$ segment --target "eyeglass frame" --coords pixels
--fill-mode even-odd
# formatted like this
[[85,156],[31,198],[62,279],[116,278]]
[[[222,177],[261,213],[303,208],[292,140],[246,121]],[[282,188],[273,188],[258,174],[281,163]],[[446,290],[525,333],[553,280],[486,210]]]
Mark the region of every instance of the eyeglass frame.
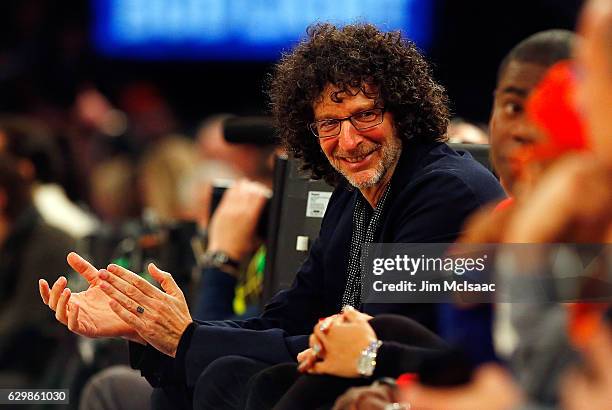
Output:
[[[341,118],[327,118],[315,121],[308,124],[308,128],[316,138],[320,139],[331,138],[337,137],[340,133],[342,128],[342,123],[347,120],[351,123],[356,130],[360,131],[364,131],[376,127],[384,122],[385,107],[374,107],[372,108],[357,112],[349,116]],[[359,128],[353,121],[353,117],[362,113],[376,110],[380,110],[380,122],[366,127]],[[337,134],[324,136],[319,136],[315,130],[316,124],[322,121],[328,121],[331,120],[337,120],[339,125]]]

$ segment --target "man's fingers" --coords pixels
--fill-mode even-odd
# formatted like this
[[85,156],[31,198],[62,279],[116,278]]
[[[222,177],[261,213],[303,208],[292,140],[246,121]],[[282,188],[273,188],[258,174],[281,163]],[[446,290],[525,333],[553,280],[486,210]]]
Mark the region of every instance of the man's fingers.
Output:
[[49,307],[54,311],[56,310],[56,306],[60,296],[67,284],[66,277],[60,276],[56,281],[53,286],[50,292],[49,303]]
[[164,291],[170,295],[174,296],[183,297],[183,294],[179,287],[174,280],[171,274],[167,272],[160,270],[155,264],[151,263],[148,266],[148,270],[154,279],[159,283]]
[[134,329],[140,334],[144,329],[145,331],[146,326],[143,320],[127,309],[115,300],[113,299],[109,301],[109,305],[114,312],[127,324],[129,325]]
[[327,338],[327,334],[332,326],[335,317],[329,317],[314,326],[313,333],[320,343],[325,344]]
[[325,361],[315,361],[310,367],[307,371],[307,373],[312,374],[324,374],[327,369],[327,365]]
[[298,371],[303,372],[304,372],[311,368],[311,366],[315,363],[317,358],[315,357],[313,352],[309,349],[308,353],[304,356],[302,358],[299,363],[298,370]]
[[[144,299],[140,302],[129,297],[125,295],[124,290],[118,289],[115,285],[105,281],[101,281],[100,287],[109,297],[117,302],[126,309],[132,312],[136,313],[140,303],[144,305]],[[147,296],[141,294],[143,299]],[[130,286],[129,284],[126,286]]]
[[77,272],[81,275],[90,283],[91,283],[97,278],[98,270],[92,265],[78,254],[74,252],[70,252],[67,256],[67,261],[70,266]]
[[68,321],[67,312],[67,304],[71,296],[71,292],[69,288],[65,288],[62,293],[58,301],[56,308],[56,313],[55,315],[57,320],[66,326]]
[[318,340],[314,334],[311,334],[309,337],[309,347],[312,348],[317,342],[318,344]]
[[311,353],[311,349],[309,348],[302,351],[303,352],[298,353],[297,357],[297,361],[300,362],[305,358],[307,357],[307,353],[308,355],[310,351]]
[[70,310],[68,313],[68,329],[73,332],[78,333],[79,333],[78,320],[79,309],[79,305],[76,303],[72,303],[70,306]]
[[[128,284],[131,284],[143,294],[153,298],[159,297],[161,293],[157,288],[135,273],[127,269],[115,264],[108,265],[108,271]],[[106,275],[102,274],[103,279],[108,280]]]
[[[114,294],[110,294],[109,291],[114,291],[122,294],[125,298],[130,299],[136,303],[142,305],[149,305],[151,298],[144,294],[139,288],[123,279],[103,269],[100,272],[100,277],[101,279],[100,286],[105,293],[112,297],[116,298],[119,296],[113,296]],[[161,296],[161,293],[158,289],[157,291]]]
[[307,349],[299,354],[298,357],[298,362],[302,363],[316,360],[316,357],[312,349]]
[[39,279],[39,291],[42,299],[45,304],[47,305],[49,304],[50,290],[48,282],[44,279]]

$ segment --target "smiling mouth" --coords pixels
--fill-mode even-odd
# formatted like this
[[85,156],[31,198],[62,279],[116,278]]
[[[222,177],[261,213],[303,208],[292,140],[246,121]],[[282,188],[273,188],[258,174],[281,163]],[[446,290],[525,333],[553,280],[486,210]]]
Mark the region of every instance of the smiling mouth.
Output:
[[355,163],[363,161],[369,154],[368,154],[366,155],[365,155],[357,157],[343,158],[346,162],[353,163]]
[[358,163],[364,160],[372,154],[380,149],[380,145],[373,150],[365,154],[359,156],[345,157],[341,157],[340,159],[349,163]]

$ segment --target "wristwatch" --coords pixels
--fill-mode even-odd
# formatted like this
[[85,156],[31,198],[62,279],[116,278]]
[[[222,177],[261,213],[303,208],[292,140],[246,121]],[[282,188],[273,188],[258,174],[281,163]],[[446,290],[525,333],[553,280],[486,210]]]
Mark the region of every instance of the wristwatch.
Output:
[[382,341],[376,340],[372,342],[362,351],[357,363],[357,370],[359,374],[363,377],[369,377],[373,374],[376,364],[376,359],[378,350],[382,344]]
[[229,273],[233,273],[237,271],[240,266],[240,262],[236,260],[231,258],[228,254],[222,251],[206,251],[201,257],[199,261],[199,265],[204,268],[214,267]]

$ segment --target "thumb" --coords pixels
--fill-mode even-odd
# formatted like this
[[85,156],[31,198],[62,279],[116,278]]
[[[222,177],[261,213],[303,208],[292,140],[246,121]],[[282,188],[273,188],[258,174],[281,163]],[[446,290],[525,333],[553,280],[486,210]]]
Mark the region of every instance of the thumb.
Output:
[[170,295],[175,296],[183,296],[182,292],[174,280],[171,274],[158,268],[153,262],[148,265],[148,270],[151,275],[161,286],[164,291]]
[[301,362],[303,358],[307,355],[307,352],[311,349],[309,348],[304,350],[299,353],[298,353],[297,357],[297,361],[300,362]]
[[91,284],[97,277],[98,273],[97,269],[87,261],[75,252],[70,252],[67,256],[67,261],[70,266],[82,276]]

